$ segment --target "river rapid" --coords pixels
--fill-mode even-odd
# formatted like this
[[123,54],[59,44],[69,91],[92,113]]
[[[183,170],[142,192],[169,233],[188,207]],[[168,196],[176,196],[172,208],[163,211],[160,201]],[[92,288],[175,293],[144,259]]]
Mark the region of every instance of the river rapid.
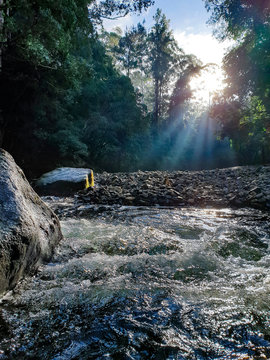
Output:
[[270,359],[270,231],[269,214],[251,209],[232,210],[228,209],[215,209],[110,206],[99,208],[94,207],[86,218],[66,218],[61,221],[64,238],[51,263],[41,267],[35,277],[26,279],[2,299],[0,307],[0,359],[44,359],[48,360],[93,359],[114,359],[118,360],[139,359],[181,360],[188,359],[252,359],[257,360]]

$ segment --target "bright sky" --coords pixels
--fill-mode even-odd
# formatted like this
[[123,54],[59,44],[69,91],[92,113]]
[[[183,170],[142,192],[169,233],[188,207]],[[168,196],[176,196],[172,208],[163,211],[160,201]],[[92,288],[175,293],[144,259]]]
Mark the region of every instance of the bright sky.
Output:
[[[175,39],[177,40],[180,47],[188,54],[194,54],[204,63],[217,63],[220,67],[223,56],[230,43],[221,43],[212,36],[212,30],[211,26],[206,24],[210,16],[205,9],[203,0],[155,0],[155,5],[151,7],[141,15],[128,15],[127,17],[113,21],[106,21],[104,24],[106,29],[109,30],[119,25],[124,30],[128,27],[135,25],[139,22],[146,20],[146,27],[151,27],[153,24],[153,16],[159,7],[170,21],[170,25],[173,31]],[[208,99],[209,93],[221,87],[222,78],[222,74],[221,70],[217,70],[216,74],[213,75],[210,82],[203,78],[206,87],[204,90],[205,94],[201,96]],[[199,85],[197,80],[196,86]]]
[[146,26],[150,28],[153,23],[153,16],[155,13],[157,8],[161,8],[163,12],[170,21],[171,28],[173,29],[174,35],[179,44],[179,46],[183,48],[186,53],[192,53],[202,60],[204,62],[214,62],[220,64],[228,43],[219,43],[212,35],[212,28],[208,25],[206,23],[210,16],[205,9],[203,0],[155,0],[155,5],[149,8],[148,11],[139,16],[135,15],[112,21],[105,21],[105,28],[109,30],[116,26],[120,26],[124,30],[126,28],[136,24],[144,19],[146,20]]

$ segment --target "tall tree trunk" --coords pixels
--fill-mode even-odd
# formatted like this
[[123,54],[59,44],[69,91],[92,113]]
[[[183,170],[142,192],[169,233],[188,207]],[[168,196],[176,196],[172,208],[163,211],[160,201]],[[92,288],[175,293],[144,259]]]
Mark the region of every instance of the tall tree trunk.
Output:
[[159,100],[160,100],[159,97],[159,79],[156,78],[155,81],[155,99],[154,104],[153,121],[153,127],[156,134],[158,132],[159,122],[159,105],[160,107]]
[[127,65],[128,69],[127,70],[127,75],[130,79],[130,61],[131,63],[130,58],[131,55],[129,54],[131,53],[130,49],[128,49],[127,61]]

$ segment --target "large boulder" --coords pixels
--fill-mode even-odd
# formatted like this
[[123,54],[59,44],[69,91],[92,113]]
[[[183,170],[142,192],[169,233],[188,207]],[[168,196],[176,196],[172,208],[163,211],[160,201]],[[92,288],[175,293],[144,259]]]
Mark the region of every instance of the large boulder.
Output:
[[90,174],[91,170],[83,168],[77,168],[61,167],[63,168],[58,168],[41,176],[36,182],[35,188],[37,192],[41,195],[45,195],[66,196],[72,195],[76,192],[85,188],[86,176]]
[[26,274],[32,274],[37,268],[39,264],[45,261],[49,261],[52,256],[55,247],[61,239],[62,235],[59,221],[57,217],[40,198],[32,188],[26,179],[22,170],[16,164],[10,154],[0,148],[0,294],[14,287],[19,280]]

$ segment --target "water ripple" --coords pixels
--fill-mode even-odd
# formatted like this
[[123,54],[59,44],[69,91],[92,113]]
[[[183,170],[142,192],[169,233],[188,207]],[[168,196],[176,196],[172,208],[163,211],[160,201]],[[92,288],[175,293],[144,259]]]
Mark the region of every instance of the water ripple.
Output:
[[52,359],[56,360],[83,359],[255,359],[260,360],[270,358],[270,306],[269,302],[270,288],[270,236],[268,215],[248,209],[237,211],[232,210],[117,207],[95,212],[89,218],[62,220],[62,226],[65,239],[58,249],[52,262],[41,269],[35,278],[26,280],[15,289],[15,296],[7,296],[3,299],[0,310],[0,359]]

